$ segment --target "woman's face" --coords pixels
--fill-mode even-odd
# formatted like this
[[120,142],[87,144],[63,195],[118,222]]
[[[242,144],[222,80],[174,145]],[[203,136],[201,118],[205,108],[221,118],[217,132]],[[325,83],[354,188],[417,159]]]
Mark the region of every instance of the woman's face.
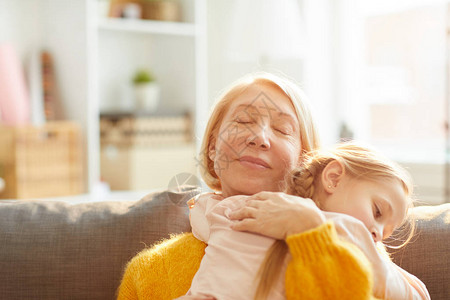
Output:
[[293,106],[290,100],[277,86],[264,83],[258,83],[250,86],[231,103],[223,119],[214,143],[210,148],[209,155],[214,163],[214,169],[221,182],[223,195],[226,197],[234,195],[250,195],[262,191],[282,191],[284,187],[285,176],[294,166],[298,165],[301,149],[299,122]]

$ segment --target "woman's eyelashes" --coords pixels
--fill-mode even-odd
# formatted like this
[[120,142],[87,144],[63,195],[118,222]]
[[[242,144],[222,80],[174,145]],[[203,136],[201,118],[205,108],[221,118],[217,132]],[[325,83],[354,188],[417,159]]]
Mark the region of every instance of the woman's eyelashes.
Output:
[[256,122],[254,118],[248,113],[244,113],[242,112],[238,114],[237,115],[234,120],[236,123],[241,124],[248,124]]
[[[277,132],[283,135],[289,136],[293,134],[294,130],[292,126],[288,123],[275,121],[271,126],[272,129]],[[253,118],[247,115],[238,115],[234,120],[237,124],[242,125],[249,125],[257,123],[259,124],[256,119]],[[263,122],[262,124],[267,124]]]
[[245,119],[239,118],[235,120],[238,124],[250,124],[254,122],[254,120],[250,119]]
[[274,129],[280,133],[284,135],[292,135],[293,131],[293,129],[288,126],[275,126]]
[[274,129],[276,131],[284,135],[289,136],[294,134],[294,129],[290,122],[284,120],[280,120],[275,122],[274,122],[272,126]]

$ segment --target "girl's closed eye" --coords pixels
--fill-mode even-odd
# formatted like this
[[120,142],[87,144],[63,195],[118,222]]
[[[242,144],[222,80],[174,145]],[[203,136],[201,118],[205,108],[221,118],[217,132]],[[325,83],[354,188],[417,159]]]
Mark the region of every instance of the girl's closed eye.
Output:
[[382,213],[381,209],[378,204],[374,204],[374,217],[376,218],[380,218],[382,217]]

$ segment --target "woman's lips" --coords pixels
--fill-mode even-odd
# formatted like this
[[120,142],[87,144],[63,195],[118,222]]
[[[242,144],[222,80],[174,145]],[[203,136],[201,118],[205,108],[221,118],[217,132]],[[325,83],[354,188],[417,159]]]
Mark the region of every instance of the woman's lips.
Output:
[[240,158],[239,159],[240,163],[243,164],[253,167],[264,169],[270,168],[269,164],[263,160],[261,159],[249,156],[244,156]]

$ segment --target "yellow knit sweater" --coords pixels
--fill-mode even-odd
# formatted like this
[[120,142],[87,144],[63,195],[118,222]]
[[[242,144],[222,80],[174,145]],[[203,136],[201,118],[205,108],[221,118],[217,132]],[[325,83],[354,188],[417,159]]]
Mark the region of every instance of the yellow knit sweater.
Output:
[[[288,237],[287,241],[292,257],[286,272],[286,299],[372,299],[372,273],[369,261],[365,257],[363,253],[355,246],[339,239],[332,223],[328,222],[315,229]],[[118,300],[139,299],[150,299],[154,300],[173,299],[185,294],[188,290],[203,257],[206,244],[198,240],[190,233],[185,233],[176,236],[140,253],[129,262],[118,291]]]

